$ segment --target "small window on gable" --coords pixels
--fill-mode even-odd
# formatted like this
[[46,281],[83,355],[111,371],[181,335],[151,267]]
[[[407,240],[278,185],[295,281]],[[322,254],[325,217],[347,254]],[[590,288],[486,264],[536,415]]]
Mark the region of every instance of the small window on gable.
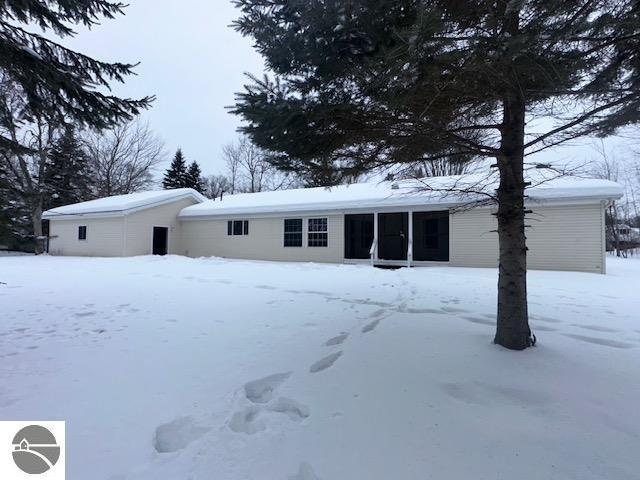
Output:
[[284,247],[302,247],[302,225],[302,219],[284,219]]
[[85,226],[79,226],[78,229],[78,240],[86,240],[87,238],[87,227]]
[[227,222],[227,235],[232,236],[245,235],[249,235],[249,222],[246,220],[231,220]]
[[328,247],[328,225],[327,218],[309,218],[308,221],[308,247]]

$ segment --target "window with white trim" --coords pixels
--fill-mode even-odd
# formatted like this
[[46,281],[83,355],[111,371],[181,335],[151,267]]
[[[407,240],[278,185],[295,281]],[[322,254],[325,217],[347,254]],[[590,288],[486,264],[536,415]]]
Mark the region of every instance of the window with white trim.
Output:
[[87,240],[87,227],[85,226],[79,226],[78,229],[78,240],[85,241]]
[[229,220],[227,224],[227,236],[249,235],[249,224],[248,220]]
[[308,247],[328,247],[328,220],[325,216],[324,218],[308,218]]
[[303,225],[301,217],[296,219],[284,219],[284,247],[302,247],[303,229]]

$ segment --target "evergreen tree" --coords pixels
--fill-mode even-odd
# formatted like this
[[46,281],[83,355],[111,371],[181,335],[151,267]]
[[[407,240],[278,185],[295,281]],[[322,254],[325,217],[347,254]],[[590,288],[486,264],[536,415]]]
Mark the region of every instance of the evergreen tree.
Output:
[[4,172],[0,163],[0,245],[8,246],[11,249],[21,250],[27,248],[32,247],[32,243],[29,238],[30,226],[28,211],[15,193],[15,191],[7,180],[6,172]]
[[335,167],[331,159],[325,157],[320,159],[309,162],[297,171],[298,176],[301,177],[304,187],[328,187],[338,185],[342,183],[346,180],[343,176],[341,171]]
[[[293,170],[323,156],[343,160],[342,171],[367,171],[377,167],[469,156],[494,158],[500,180],[497,192],[489,192],[497,205],[499,252],[498,308],[495,342],[511,349],[523,349],[533,344],[527,314],[524,156],[587,134],[607,135],[621,126],[640,121],[640,5],[636,0],[567,1],[563,0],[378,0],[295,2],[288,0],[234,0],[243,13],[234,25],[243,35],[252,36],[274,78],[254,79],[237,98],[234,112],[243,115],[246,125],[243,129],[257,146],[279,154],[276,165]],[[555,119],[555,125],[540,133],[540,129],[551,122],[537,123],[535,132],[525,128],[537,118]]]
[[194,160],[189,166],[186,173],[186,180],[185,187],[192,188],[199,192],[203,194],[205,193],[204,179],[202,177],[201,170],[199,164]]
[[[35,25],[46,31],[51,31],[60,37],[69,37],[75,34],[70,24],[82,24],[89,27],[99,24],[102,16],[110,19],[123,12],[124,3],[106,0],[86,0],[80,1],[58,0],[0,1],[0,71],[9,77],[25,100],[25,110],[20,114],[22,118],[40,118],[52,123],[63,124],[69,120],[79,124],[100,128],[110,127],[122,120],[131,118],[150,105],[153,97],[146,97],[139,100],[123,99],[105,93],[96,86],[109,87],[109,81],[123,82],[125,77],[133,73],[131,64],[102,62],[64,47],[56,42],[21,28],[20,24],[27,26]],[[0,133],[0,149],[24,152],[29,150],[10,136]],[[19,119],[14,118],[12,123],[19,123]]]
[[48,209],[84,201],[91,199],[92,175],[87,156],[77,136],[73,127],[68,127],[60,138],[53,146],[49,153],[46,167],[45,180],[44,184],[47,192],[44,209]]
[[165,173],[163,181],[163,188],[165,189],[184,188],[187,184],[187,165],[180,147],[176,152],[176,153],[170,167]]

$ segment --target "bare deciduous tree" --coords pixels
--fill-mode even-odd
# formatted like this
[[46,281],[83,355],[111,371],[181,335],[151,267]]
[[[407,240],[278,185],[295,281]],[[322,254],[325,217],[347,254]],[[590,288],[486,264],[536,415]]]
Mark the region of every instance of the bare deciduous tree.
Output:
[[231,183],[228,177],[221,175],[211,175],[205,179],[205,194],[208,198],[212,199],[221,198],[224,193],[231,193]]
[[245,136],[241,136],[238,140],[227,145],[223,149],[223,155],[227,169],[230,189],[229,193],[247,192],[252,193],[291,188],[297,183],[290,173],[280,171],[270,163],[268,153],[256,146]]
[[639,208],[636,197],[640,181],[638,174],[638,166],[633,149],[627,150],[620,158],[606,149],[604,142],[600,141],[595,147],[598,157],[596,161],[592,162],[590,173],[595,177],[615,181],[623,185],[625,193],[624,197],[618,201],[610,204],[606,213],[606,238],[607,248],[614,251],[618,257],[627,255],[627,248],[634,247],[621,239],[620,230],[634,224],[638,218]]
[[134,120],[107,131],[89,133],[85,139],[85,143],[88,155],[94,171],[95,179],[95,195],[99,197],[130,193],[148,188],[154,183],[153,174],[155,169],[166,157],[163,141],[151,130],[148,124],[139,120]]
[[[17,85],[2,73],[0,77],[0,134],[11,141],[15,145],[21,145],[27,148],[0,148],[0,172],[3,182],[12,198],[20,204],[18,208],[24,211],[31,224],[30,232],[24,234],[35,240],[42,236],[42,218],[44,197],[46,190],[46,172],[49,149],[57,139],[63,125],[47,122],[44,118],[26,116],[24,96]],[[36,243],[36,253],[42,252],[42,244]]]

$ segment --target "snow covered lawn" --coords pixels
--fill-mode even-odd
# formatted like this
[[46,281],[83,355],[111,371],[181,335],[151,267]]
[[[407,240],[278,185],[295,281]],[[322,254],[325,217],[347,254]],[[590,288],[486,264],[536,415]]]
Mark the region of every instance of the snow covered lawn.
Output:
[[361,266],[270,263],[172,257],[113,259],[37,257],[0,257],[0,328],[0,418],[67,420],[67,478],[100,480],[257,479],[333,480],[474,479],[637,479],[640,466],[640,260],[609,260],[609,275],[538,271],[529,273],[530,311],[539,346],[524,352],[511,352],[492,345],[497,273],[492,269],[428,268],[390,271]]

